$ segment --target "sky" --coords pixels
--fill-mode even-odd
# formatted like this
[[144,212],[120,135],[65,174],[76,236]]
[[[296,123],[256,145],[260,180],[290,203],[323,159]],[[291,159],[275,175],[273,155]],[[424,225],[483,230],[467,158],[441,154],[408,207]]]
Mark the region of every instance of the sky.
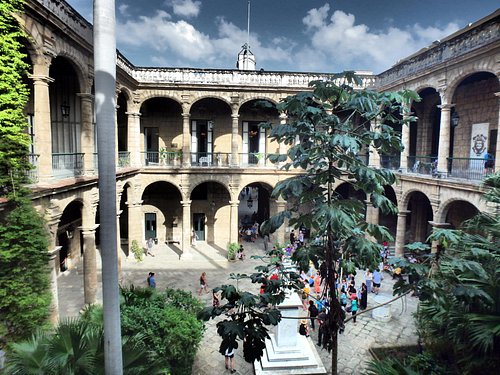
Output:
[[[370,71],[377,74],[389,68],[399,60],[498,10],[498,0],[341,0],[334,1],[315,0],[251,0],[249,45],[257,61],[257,70],[309,72],[340,72],[346,70],[357,70]],[[134,66],[151,67],[178,67],[235,69],[238,52],[247,40],[247,16],[248,0],[116,0],[117,48]],[[69,4],[85,18],[92,23],[92,0],[66,0]]]

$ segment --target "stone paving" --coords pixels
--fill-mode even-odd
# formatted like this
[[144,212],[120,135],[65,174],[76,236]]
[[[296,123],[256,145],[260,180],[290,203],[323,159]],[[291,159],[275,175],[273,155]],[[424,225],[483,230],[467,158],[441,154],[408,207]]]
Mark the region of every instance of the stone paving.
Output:
[[[244,243],[247,258],[243,261],[227,262],[225,249],[209,246],[201,242],[193,250],[193,259],[188,261],[179,259],[182,250],[176,245],[156,245],[153,251],[156,257],[148,256],[140,263],[131,258],[122,258],[122,283],[146,286],[147,273],[151,271],[156,273],[157,288],[174,287],[190,291],[197,296],[201,271],[206,271],[209,289],[224,284],[237,282],[228,278],[231,273],[252,273],[260,261],[251,259],[250,255],[263,255],[263,244],[259,240],[255,243]],[[379,322],[371,318],[370,312],[358,316],[356,325],[348,322],[344,333],[339,338],[338,374],[361,374],[366,367],[365,362],[371,358],[368,349],[374,347],[416,344],[417,339],[412,314],[417,308],[417,299],[413,297],[405,297],[392,303],[392,320],[387,323]],[[218,351],[221,340],[216,331],[216,320],[207,322],[205,334],[193,366],[193,375],[215,375],[230,372],[224,369],[224,358]],[[83,305],[83,272],[79,267],[82,263],[59,277],[59,305],[61,318],[77,316]],[[235,359],[236,374],[254,374],[253,365],[245,362],[242,355],[242,351],[238,350]],[[318,350],[323,363],[329,374],[331,373],[331,357],[326,350]],[[259,293],[259,285],[252,284],[249,280],[239,281],[239,288]],[[385,275],[380,294],[390,296],[393,282]],[[98,279],[98,302],[102,302],[101,276],[99,270]],[[208,305],[211,305],[211,294],[203,294],[199,298]],[[356,285],[361,285],[363,277],[361,273],[356,279]],[[373,306],[373,294],[368,297],[368,307]],[[312,332],[311,338],[317,343],[316,332]]]

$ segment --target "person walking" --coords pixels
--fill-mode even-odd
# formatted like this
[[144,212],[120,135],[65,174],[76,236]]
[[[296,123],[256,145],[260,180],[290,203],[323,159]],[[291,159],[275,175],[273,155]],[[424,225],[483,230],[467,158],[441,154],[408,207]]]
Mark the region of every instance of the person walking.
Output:
[[153,257],[155,256],[152,251],[154,244],[154,240],[151,236],[147,241],[146,246],[147,246],[147,250],[146,255],[149,255]]
[[370,293],[372,290],[372,273],[370,269],[367,269],[365,273],[365,282],[367,290],[367,293]]
[[230,346],[225,350],[224,354],[225,358],[225,368],[230,370],[231,373],[235,373],[236,371],[234,368],[234,363],[235,349]]
[[326,328],[325,323],[326,325],[327,315],[326,308],[323,307],[321,311],[318,315],[318,322],[319,326],[318,333],[318,340],[317,344],[318,346],[322,346],[322,341],[326,341],[322,339],[326,338],[325,332]]
[[373,292],[378,295],[379,289],[380,291],[381,282],[383,278],[381,273],[379,269],[376,269],[373,273],[372,279],[373,281]]
[[200,281],[199,279],[200,284],[200,288],[198,294],[198,295],[202,295],[201,294],[204,289],[205,293],[209,293],[208,288],[208,286],[206,272],[203,272],[200,277]]
[[315,304],[313,300],[309,301],[308,315],[310,319],[311,324],[311,328],[314,332],[315,328],[315,320],[319,313],[318,309]]
[[269,234],[265,234],[263,238],[264,246],[264,250],[266,254],[267,254],[269,246],[270,241],[269,236]]
[[353,323],[356,324],[356,316],[358,309],[358,299],[356,296],[351,302],[351,311],[353,318]]
[[363,310],[367,308],[367,298],[368,294],[367,285],[364,283],[363,282],[361,286],[361,290],[360,295],[361,293],[360,302],[360,308]]
[[155,273],[153,272],[149,272],[148,279],[147,277],[147,282],[149,287],[154,289],[156,288]]

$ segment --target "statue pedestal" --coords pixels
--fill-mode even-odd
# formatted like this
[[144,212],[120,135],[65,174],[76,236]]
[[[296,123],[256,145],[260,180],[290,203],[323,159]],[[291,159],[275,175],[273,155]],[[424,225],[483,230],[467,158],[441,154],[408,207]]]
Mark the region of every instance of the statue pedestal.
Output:
[[[276,332],[270,334],[270,339],[266,340],[266,348],[260,362],[255,360],[254,365],[255,375],[274,374],[326,374],[326,371],[322,363],[313,341],[308,337],[303,336],[298,333],[298,328],[299,320],[295,319],[282,319],[276,328]],[[277,307],[281,310],[282,317],[297,317],[303,314],[301,301],[296,293],[291,293],[282,304]]]

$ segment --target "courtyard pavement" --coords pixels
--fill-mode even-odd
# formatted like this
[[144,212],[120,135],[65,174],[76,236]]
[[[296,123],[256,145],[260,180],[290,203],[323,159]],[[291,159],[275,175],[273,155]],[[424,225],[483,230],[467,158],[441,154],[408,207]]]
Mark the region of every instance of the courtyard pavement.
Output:
[[[156,245],[153,251],[154,257],[148,256],[141,262],[137,262],[132,258],[122,258],[122,284],[132,284],[145,287],[148,272],[155,272],[158,290],[167,287],[184,289],[198,296],[199,277],[202,272],[206,272],[209,288],[237,282],[228,278],[231,273],[252,273],[259,260],[250,259],[250,255],[260,255],[264,254],[261,239],[254,243],[244,243],[247,258],[243,261],[227,262],[225,249],[210,246],[200,242],[193,250],[193,259],[188,261],[179,259],[182,250],[176,245]],[[339,338],[338,374],[361,374],[366,367],[366,361],[370,359],[369,347],[379,347],[417,344],[413,315],[417,306],[417,299],[409,296],[392,303],[392,321],[385,323],[371,319],[371,312],[358,316],[356,326],[351,321],[347,323],[345,331]],[[218,351],[221,340],[216,331],[217,320],[212,320],[206,323],[206,330],[193,366],[192,375],[212,375],[229,373],[224,367],[224,358]],[[79,264],[59,277],[59,306],[61,318],[77,316],[83,305],[83,273]],[[237,350],[235,360],[236,374],[254,374],[253,365],[245,362],[241,350]],[[380,295],[391,296],[393,280],[384,274]],[[331,357],[328,351],[317,348],[326,370],[331,374]],[[249,280],[239,281],[239,288],[258,293],[260,285],[252,284]],[[102,303],[100,264],[98,264],[98,302]],[[204,294],[199,297],[207,306],[211,305],[211,294]],[[356,278],[356,285],[361,285],[364,274],[360,273]],[[368,308],[374,305],[373,294],[368,296]],[[312,332],[312,340],[317,343],[317,332]]]

